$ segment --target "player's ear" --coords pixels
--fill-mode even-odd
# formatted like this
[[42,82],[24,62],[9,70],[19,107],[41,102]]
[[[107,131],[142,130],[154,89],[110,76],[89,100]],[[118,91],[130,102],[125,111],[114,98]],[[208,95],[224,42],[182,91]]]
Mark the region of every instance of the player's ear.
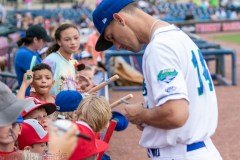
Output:
[[125,25],[125,21],[123,17],[124,16],[119,13],[114,13],[113,16],[114,20],[123,26]]

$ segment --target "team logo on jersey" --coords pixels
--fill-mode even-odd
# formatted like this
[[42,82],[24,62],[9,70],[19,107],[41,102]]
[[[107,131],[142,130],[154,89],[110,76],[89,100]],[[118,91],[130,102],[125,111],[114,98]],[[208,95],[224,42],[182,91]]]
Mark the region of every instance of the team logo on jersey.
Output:
[[161,81],[162,81],[166,83],[170,83],[178,74],[178,73],[175,69],[171,68],[170,69],[166,69],[162,70],[158,73],[158,80]]

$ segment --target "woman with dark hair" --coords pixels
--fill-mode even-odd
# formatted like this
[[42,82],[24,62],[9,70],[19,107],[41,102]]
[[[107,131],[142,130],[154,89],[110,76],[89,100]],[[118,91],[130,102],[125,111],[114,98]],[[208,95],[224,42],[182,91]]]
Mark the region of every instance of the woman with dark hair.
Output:
[[51,94],[55,95],[61,91],[62,90],[76,90],[76,82],[75,80],[76,76],[75,69],[74,65],[77,64],[76,60],[71,59],[72,55],[72,54],[77,53],[79,52],[80,42],[80,34],[78,29],[75,25],[66,23],[58,27],[55,33],[55,37],[56,43],[52,46],[46,52],[48,56],[45,58],[43,62],[49,65],[51,68],[54,75],[54,79],[55,81],[54,85],[51,90]]
[[[24,73],[28,70],[31,69],[31,64],[33,68],[33,65],[41,63],[42,60],[39,54],[38,55],[38,50],[42,49],[44,47],[45,43],[46,42],[51,40],[44,28],[39,25],[33,25],[28,28],[26,32],[26,36],[18,41],[17,43],[19,47],[18,51],[17,51],[15,56],[14,65],[17,76],[19,86],[21,86],[23,78]],[[26,92],[26,95],[29,95],[30,91],[30,87],[29,87]]]

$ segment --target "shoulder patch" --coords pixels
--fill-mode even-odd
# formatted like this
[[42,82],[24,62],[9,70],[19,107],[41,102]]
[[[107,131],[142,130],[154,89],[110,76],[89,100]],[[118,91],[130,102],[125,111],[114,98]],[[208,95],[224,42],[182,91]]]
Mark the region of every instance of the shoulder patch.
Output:
[[157,77],[159,81],[164,81],[162,82],[170,83],[178,74],[178,73],[175,69],[171,68],[170,69],[166,69],[162,70],[159,72]]

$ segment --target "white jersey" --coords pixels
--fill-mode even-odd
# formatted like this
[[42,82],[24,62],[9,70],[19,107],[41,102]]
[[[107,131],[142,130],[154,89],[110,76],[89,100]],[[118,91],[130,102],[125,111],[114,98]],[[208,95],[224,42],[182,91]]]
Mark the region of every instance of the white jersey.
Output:
[[169,100],[180,99],[186,99],[189,103],[189,117],[184,126],[176,129],[166,130],[146,125],[144,129],[139,144],[146,148],[160,148],[172,145],[181,144],[189,144],[204,140],[209,137],[214,133],[217,126],[218,113],[216,96],[214,86],[209,71],[200,51],[198,48],[186,34],[173,25],[169,26],[157,29],[151,37],[151,41],[147,47],[143,56],[143,71],[144,77],[143,90],[143,94],[145,101],[145,107],[149,108],[153,108],[157,106],[160,106]]

